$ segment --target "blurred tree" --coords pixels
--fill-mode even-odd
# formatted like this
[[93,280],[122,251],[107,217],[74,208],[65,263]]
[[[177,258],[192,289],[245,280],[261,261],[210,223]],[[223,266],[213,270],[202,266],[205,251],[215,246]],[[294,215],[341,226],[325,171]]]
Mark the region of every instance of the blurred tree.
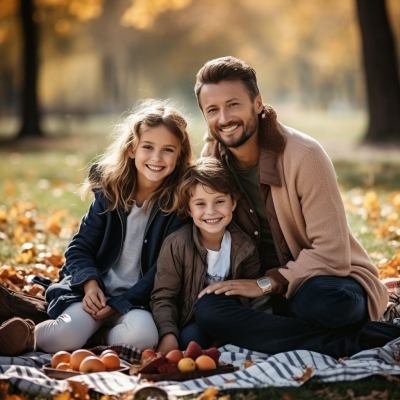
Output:
[[[16,139],[29,136],[34,137],[42,136],[40,106],[38,96],[38,77],[40,65],[38,55],[40,42],[38,24],[41,9],[62,9],[64,17],[58,19],[54,31],[61,33],[70,29],[71,22],[64,16],[66,15],[80,21],[86,21],[98,17],[102,12],[102,0],[19,0],[19,9],[22,32],[23,53],[22,58],[22,66],[21,115],[21,126]],[[122,19],[123,24],[135,26],[141,29],[150,28],[158,15],[170,10],[179,10],[189,4],[192,0],[131,0],[131,4],[126,11]],[[13,6],[10,10],[17,9],[17,3],[12,0]]]
[[369,142],[400,141],[400,91],[399,68],[397,60],[394,36],[391,29],[388,16],[386,1],[356,0],[357,11],[361,33],[363,53],[363,63],[365,72],[369,122],[365,138]]
[[35,6],[33,0],[21,0],[20,11],[23,45],[23,54],[22,58],[23,70],[23,80],[21,96],[21,126],[17,137],[38,136],[42,136],[42,131],[40,125],[40,113],[38,103],[38,93],[37,89],[38,79],[38,30],[37,23],[34,18]]

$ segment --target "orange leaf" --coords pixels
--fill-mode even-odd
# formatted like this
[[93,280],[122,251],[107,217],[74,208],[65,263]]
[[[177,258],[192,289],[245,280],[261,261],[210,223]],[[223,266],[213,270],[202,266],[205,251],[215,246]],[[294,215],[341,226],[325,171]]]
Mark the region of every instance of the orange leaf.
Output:
[[89,400],[90,398],[89,393],[88,395],[89,390],[89,386],[84,383],[75,381],[68,381],[68,383],[72,390],[73,397],[78,400]]
[[293,379],[297,381],[304,382],[308,381],[311,377],[313,372],[313,368],[311,367],[306,367],[306,368],[303,374],[302,375],[297,377],[293,377]]

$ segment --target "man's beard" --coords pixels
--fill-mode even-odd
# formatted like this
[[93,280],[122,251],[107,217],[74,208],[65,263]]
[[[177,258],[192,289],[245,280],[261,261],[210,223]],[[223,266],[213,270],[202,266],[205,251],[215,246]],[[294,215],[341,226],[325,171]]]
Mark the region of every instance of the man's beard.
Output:
[[216,140],[224,145],[229,148],[237,148],[241,146],[245,143],[257,132],[258,128],[258,115],[255,115],[253,119],[249,122],[243,131],[240,137],[233,142],[229,140],[224,140],[221,136],[219,132],[213,132],[212,135]]

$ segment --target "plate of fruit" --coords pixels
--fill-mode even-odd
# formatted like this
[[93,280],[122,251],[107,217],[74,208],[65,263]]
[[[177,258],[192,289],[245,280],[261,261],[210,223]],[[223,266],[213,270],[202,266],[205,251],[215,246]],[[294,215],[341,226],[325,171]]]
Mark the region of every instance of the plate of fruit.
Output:
[[153,381],[169,380],[180,381],[187,380],[235,371],[237,368],[230,364],[225,364],[219,361],[220,356],[220,352],[217,348],[213,347],[206,349],[202,349],[200,345],[192,340],[184,351],[177,349],[171,351],[164,355],[152,349],[144,349],[141,355],[140,362],[131,365],[129,373],[132,375],[138,375],[142,379]]
[[105,350],[100,354],[97,355],[93,352],[87,349],[78,349],[71,353],[66,351],[60,351],[52,355],[50,364],[44,364],[43,369],[47,376],[57,379],[65,379],[77,375],[96,372],[111,371],[128,372],[131,365],[120,358],[116,352],[110,349]]

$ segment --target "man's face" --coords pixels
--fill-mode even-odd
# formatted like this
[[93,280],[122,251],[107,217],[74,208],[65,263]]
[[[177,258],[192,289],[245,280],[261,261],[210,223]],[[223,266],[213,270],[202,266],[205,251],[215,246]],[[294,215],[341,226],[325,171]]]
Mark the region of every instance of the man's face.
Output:
[[240,80],[230,81],[225,80],[215,84],[205,84],[201,89],[199,97],[199,102],[201,107],[210,132],[215,139],[221,142],[228,147],[235,148],[243,144],[258,131],[258,115],[262,109],[262,101],[259,95],[252,101],[244,84]]

